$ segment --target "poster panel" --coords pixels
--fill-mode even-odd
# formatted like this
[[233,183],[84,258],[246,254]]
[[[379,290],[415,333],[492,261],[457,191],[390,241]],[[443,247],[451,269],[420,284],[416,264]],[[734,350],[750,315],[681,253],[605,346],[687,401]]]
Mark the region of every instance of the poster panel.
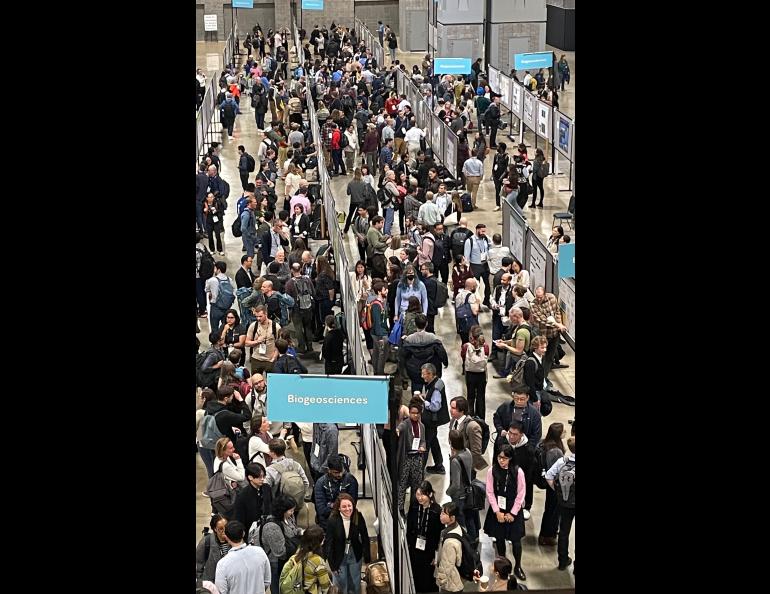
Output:
[[439,158],[443,163],[443,145],[442,141],[444,124],[435,114],[432,118],[432,127],[431,146],[435,157]]
[[526,266],[525,257],[525,249],[526,231],[527,225],[525,220],[509,205],[509,248],[514,257],[515,257]]
[[534,293],[537,286],[547,287],[546,278],[546,274],[547,260],[551,258],[551,255],[541,240],[531,230],[528,232],[529,240],[529,258],[527,263],[529,267],[530,277],[530,290]]
[[554,110],[554,120],[555,122],[553,131],[555,148],[564,157],[571,161],[572,156],[573,123],[572,119],[557,110]]
[[489,65],[488,71],[489,77],[489,85],[492,91],[499,93],[499,70]]
[[523,112],[522,119],[525,125],[532,130],[535,130],[536,124],[536,100],[533,94],[523,89]]
[[508,77],[502,74],[498,77],[500,89],[499,93],[501,96],[500,102],[506,107],[510,109],[511,108],[510,97],[510,87],[512,80]]
[[523,85],[512,80],[511,87],[511,111],[517,118],[522,119],[522,110],[523,108],[522,103]]
[[575,341],[575,280],[563,278],[559,280],[559,303],[563,316],[562,322],[567,328],[567,332],[571,338]]
[[552,117],[551,113],[552,109],[550,105],[541,101],[537,101],[537,127],[536,131],[537,135],[551,142],[551,125]]
[[457,177],[457,152],[458,140],[454,133],[450,129],[446,128],[444,131],[445,138],[444,151],[444,162],[445,166],[453,177]]

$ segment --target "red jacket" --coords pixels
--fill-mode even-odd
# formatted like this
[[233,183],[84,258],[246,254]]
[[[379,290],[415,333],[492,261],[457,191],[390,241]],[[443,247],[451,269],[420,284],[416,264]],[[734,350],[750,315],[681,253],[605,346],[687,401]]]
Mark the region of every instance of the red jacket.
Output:
[[394,98],[390,98],[386,100],[386,101],[384,106],[388,114],[392,115],[396,115],[398,112],[398,106],[402,99]]
[[336,150],[341,149],[340,143],[341,141],[341,133],[339,127],[333,131],[331,143],[331,149]]

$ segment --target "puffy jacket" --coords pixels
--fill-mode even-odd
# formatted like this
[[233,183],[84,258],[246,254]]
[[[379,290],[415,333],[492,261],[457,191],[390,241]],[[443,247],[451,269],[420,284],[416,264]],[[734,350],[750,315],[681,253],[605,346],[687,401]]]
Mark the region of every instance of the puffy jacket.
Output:
[[358,498],[358,483],[355,477],[351,473],[347,473],[338,481],[334,480],[327,474],[319,478],[314,487],[316,516],[317,522],[322,528],[326,529],[331,510],[332,505],[340,493],[348,493],[356,502]]
[[426,363],[431,363],[436,367],[437,377],[441,377],[443,366],[448,366],[448,358],[447,353],[442,343],[435,334],[418,332],[409,336],[399,349],[399,357],[401,364],[405,365],[408,375],[412,381],[420,381],[420,374],[421,366]]

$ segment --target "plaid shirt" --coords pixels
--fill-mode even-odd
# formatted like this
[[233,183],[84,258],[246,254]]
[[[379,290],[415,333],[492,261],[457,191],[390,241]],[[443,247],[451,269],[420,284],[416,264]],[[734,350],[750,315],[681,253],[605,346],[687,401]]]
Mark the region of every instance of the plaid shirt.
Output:
[[330,118],[326,123],[323,128],[322,135],[322,142],[323,148],[327,150],[331,150],[331,136],[333,132],[333,128],[330,126],[334,123]]
[[545,293],[543,300],[538,302],[537,298],[532,304],[531,311],[531,318],[530,322],[534,322],[540,334],[548,338],[559,336],[560,330],[555,327],[547,326],[546,322],[547,316],[553,316],[557,323],[561,324],[562,320],[561,313],[556,296],[551,293]]

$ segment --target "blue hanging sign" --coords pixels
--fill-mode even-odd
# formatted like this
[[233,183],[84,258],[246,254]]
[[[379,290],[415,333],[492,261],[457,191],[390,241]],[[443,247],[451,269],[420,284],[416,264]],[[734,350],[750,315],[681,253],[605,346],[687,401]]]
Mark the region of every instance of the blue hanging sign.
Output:
[[472,62],[471,58],[442,58],[436,57],[434,60],[434,74],[470,74]]
[[559,278],[575,278],[575,242],[559,245],[558,254],[558,274]]
[[388,419],[388,400],[389,376],[339,376],[284,374],[267,373],[266,381],[268,391],[267,406],[268,418],[282,421],[328,423],[386,423]]
[[550,68],[553,64],[553,52],[540,52],[536,53],[514,54],[514,68],[517,70],[537,70],[543,68]]
[[254,0],[232,0],[232,8],[248,8],[250,9],[254,7]]
[[324,0],[302,0],[302,9],[307,10],[324,10]]

